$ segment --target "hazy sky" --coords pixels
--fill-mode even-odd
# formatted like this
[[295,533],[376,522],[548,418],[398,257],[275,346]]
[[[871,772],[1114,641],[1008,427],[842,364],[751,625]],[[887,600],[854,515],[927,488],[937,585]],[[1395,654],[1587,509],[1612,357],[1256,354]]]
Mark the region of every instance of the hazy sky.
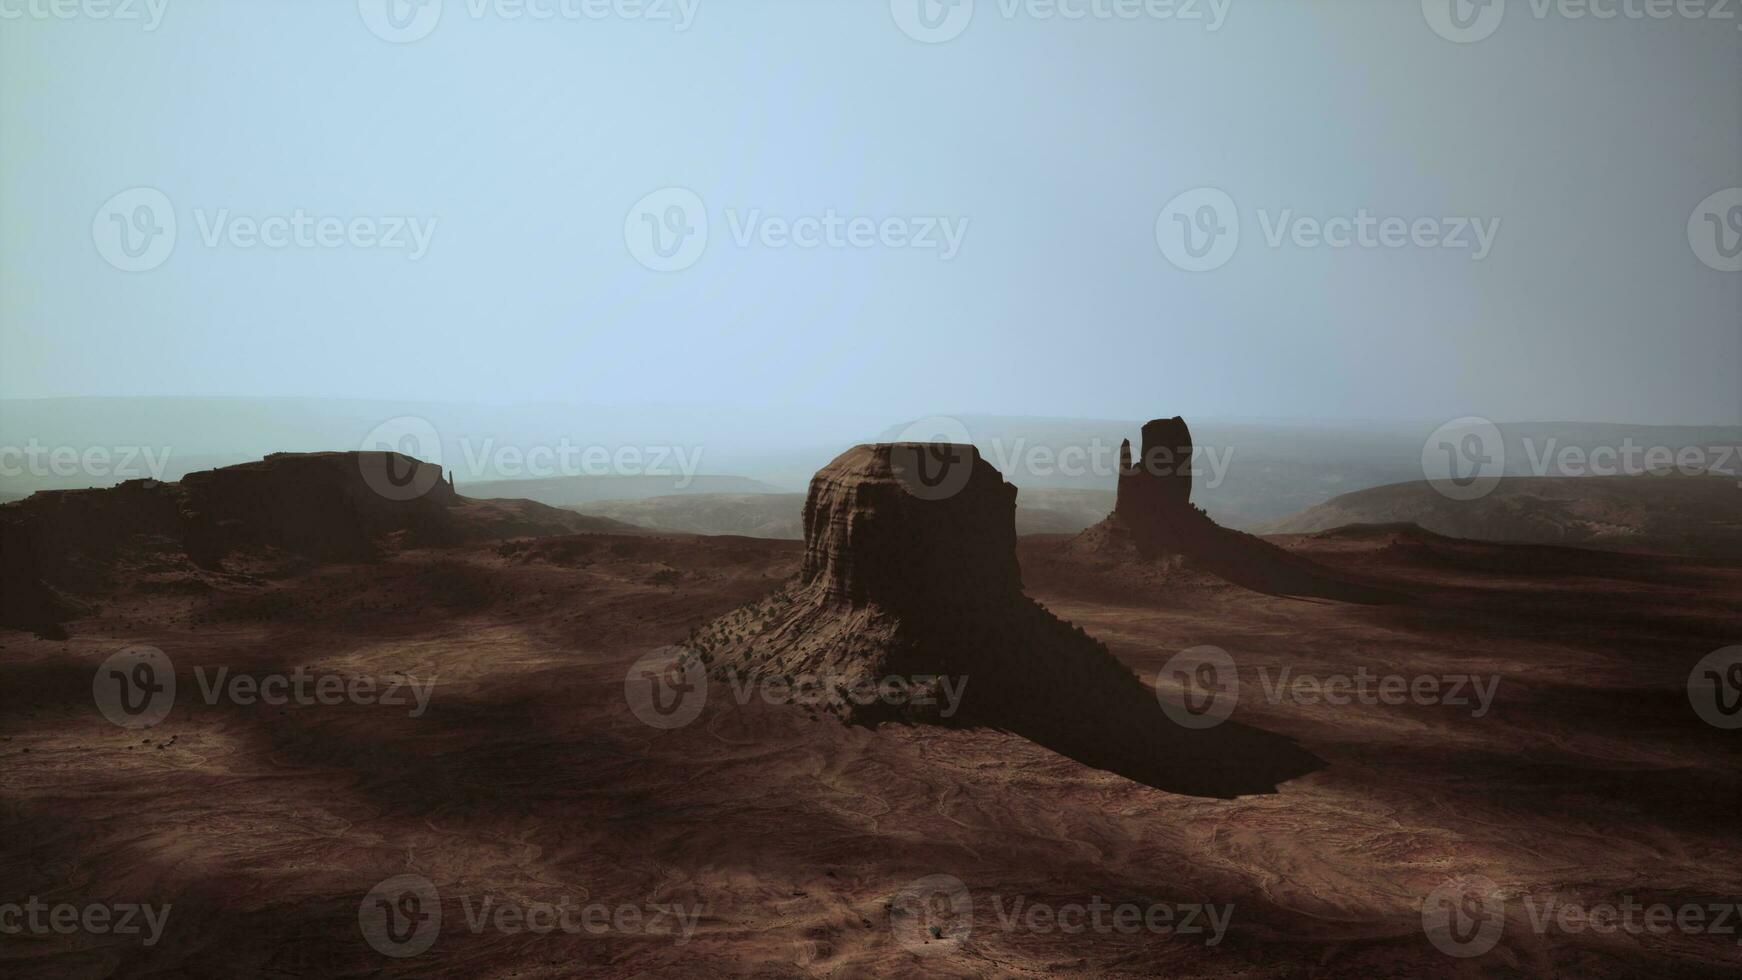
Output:
[[[1043,0],[983,0],[950,10],[927,0],[677,0],[624,17],[599,0],[431,0],[396,19],[374,0],[128,1],[144,21],[105,20],[99,0],[0,0],[0,315],[0,395],[233,394],[820,407],[897,419],[941,411],[1136,418],[1173,414],[1332,418],[1485,416],[1654,422],[1742,422],[1742,273],[1721,270],[1742,232],[1742,196],[1715,199],[1716,226],[1695,212],[1711,194],[1742,185],[1742,19],[1581,18],[1518,0],[1468,44],[1428,0],[1199,0],[1187,10],[1123,0],[1063,0],[1081,19],[1046,18]],[[1240,234],[1233,254],[1180,248],[1227,242],[1227,204]],[[1352,239],[1363,215],[1372,247],[1326,248],[1319,238]]]

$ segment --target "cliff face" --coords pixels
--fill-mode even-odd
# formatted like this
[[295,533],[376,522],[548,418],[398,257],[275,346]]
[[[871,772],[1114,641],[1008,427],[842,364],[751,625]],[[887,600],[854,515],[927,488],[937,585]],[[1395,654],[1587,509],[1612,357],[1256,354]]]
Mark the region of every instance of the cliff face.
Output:
[[[875,603],[897,610],[998,604],[1021,592],[1021,580],[1015,556],[1015,489],[970,446],[930,446],[910,443],[859,446],[842,454],[812,478],[804,510],[806,550],[801,580],[827,597],[859,605]],[[929,491],[928,485],[951,491],[943,495]]]

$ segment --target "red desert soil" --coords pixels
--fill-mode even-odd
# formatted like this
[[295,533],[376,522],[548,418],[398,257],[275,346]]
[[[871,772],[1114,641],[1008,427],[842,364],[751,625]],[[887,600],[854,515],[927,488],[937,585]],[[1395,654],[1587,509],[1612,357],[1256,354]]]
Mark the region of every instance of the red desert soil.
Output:
[[[1719,976],[1742,970],[1737,936],[1533,932],[1516,897],[1528,894],[1577,901],[1735,902],[1742,893],[1742,742],[1696,718],[1683,689],[1694,661],[1737,640],[1742,561],[1640,556],[1455,541],[1404,528],[1367,528],[1275,541],[1328,567],[1384,579],[1416,601],[1373,606],[1269,597],[1184,572],[1138,578],[1072,557],[1061,538],[1025,538],[1018,548],[1026,594],[1102,641],[1147,684],[1176,651],[1214,643],[1236,659],[1244,692],[1232,720],[1292,738],[1327,764],[1266,794],[1219,799],[1171,793],[1075,762],[1003,731],[903,725],[852,727],[800,707],[738,702],[719,680],[695,723],[667,731],[643,725],[626,705],[624,675],[636,658],[776,588],[800,567],[801,542],[601,535],[398,551],[377,564],[143,574],[59,642],[0,631],[0,901],[171,903],[160,943],[91,935],[0,936],[0,972],[9,977],[150,976],[480,977],[1159,974],[1180,977],[1413,976]],[[1320,673],[1492,673],[1501,679],[1491,712],[1476,719],[1468,707],[1269,703],[1259,672],[1287,667]],[[193,668],[265,675],[305,666],[315,673],[435,679],[428,707],[206,704]],[[1019,895],[1031,902],[1233,903],[1226,937],[1007,930],[999,917]],[[687,943],[646,921],[599,934],[472,932],[465,902],[699,906]],[[1490,877],[1509,898],[1506,935],[1485,957],[1448,959],[1423,936],[1422,899],[1450,875]],[[174,661],[180,692],[167,720],[141,732],[113,726],[92,705],[94,671],[126,644],[152,644]],[[360,933],[359,906],[377,882],[409,872],[439,889],[445,923],[428,953],[385,958]],[[907,882],[933,874],[959,877],[972,896],[971,934],[923,957],[895,940],[889,901]]]

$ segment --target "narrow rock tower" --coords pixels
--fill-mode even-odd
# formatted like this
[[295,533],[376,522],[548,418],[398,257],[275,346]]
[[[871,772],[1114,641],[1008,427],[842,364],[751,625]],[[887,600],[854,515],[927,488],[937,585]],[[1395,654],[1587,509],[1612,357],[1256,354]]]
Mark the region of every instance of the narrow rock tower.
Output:
[[1189,427],[1179,416],[1147,422],[1141,429],[1141,454],[1134,460],[1129,441],[1122,442],[1114,511],[1103,521],[1083,531],[1064,548],[1074,558],[1127,569],[1126,580],[1165,578],[1179,568],[1206,573],[1260,592],[1375,603],[1399,601],[1400,597],[1384,589],[1349,579],[1252,535],[1222,527],[1192,502],[1194,442]]
[[1196,515],[1191,505],[1193,444],[1189,428],[1181,417],[1158,419],[1144,424],[1141,434],[1142,450],[1136,459],[1131,458],[1129,441],[1123,442],[1114,514],[1142,541],[1157,545],[1175,536],[1169,530]]

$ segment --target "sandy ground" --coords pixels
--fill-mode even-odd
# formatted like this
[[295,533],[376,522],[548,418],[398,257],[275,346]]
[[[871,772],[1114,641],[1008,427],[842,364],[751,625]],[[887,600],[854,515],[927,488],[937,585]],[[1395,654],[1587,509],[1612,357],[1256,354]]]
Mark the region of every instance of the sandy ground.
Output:
[[[1418,976],[1722,976],[1742,972],[1742,913],[1702,929],[1580,928],[1579,910],[1742,903],[1742,734],[1706,724],[1690,705],[1686,678],[1699,658],[1741,640],[1742,561],[1660,558],[1456,542],[1380,530],[1286,542],[1323,562],[1387,579],[1418,600],[1377,608],[1275,598],[1192,578],[1142,582],[1063,559],[1057,539],[1025,539],[1020,551],[1028,593],[1103,641],[1148,683],[1179,651],[1211,643],[1239,665],[1235,721],[1294,738],[1327,764],[1271,793],[1224,800],[1178,795],[1075,763],[1008,733],[921,727],[846,728],[799,705],[745,701],[717,680],[694,722],[664,730],[632,711],[624,678],[638,658],[775,586],[798,568],[799,543],[727,538],[601,538],[399,554],[383,564],[224,576],[146,576],[59,642],[0,632],[0,973],[9,976],[935,976],[1162,975],[1177,977]],[[178,691],[162,723],[130,731],[97,708],[104,660],[132,644],[150,644],[172,661]],[[1312,676],[1472,677],[1493,692],[1485,711],[1468,684],[1461,703],[1336,703],[1275,690],[1281,669]],[[369,678],[404,703],[265,703],[204,689],[221,667],[229,678]],[[1436,948],[1422,912],[1450,893],[1471,915],[1449,934],[1486,950],[1464,958]],[[90,923],[93,905],[117,919],[138,902],[137,933]],[[54,906],[84,917],[75,929],[56,929]]]

